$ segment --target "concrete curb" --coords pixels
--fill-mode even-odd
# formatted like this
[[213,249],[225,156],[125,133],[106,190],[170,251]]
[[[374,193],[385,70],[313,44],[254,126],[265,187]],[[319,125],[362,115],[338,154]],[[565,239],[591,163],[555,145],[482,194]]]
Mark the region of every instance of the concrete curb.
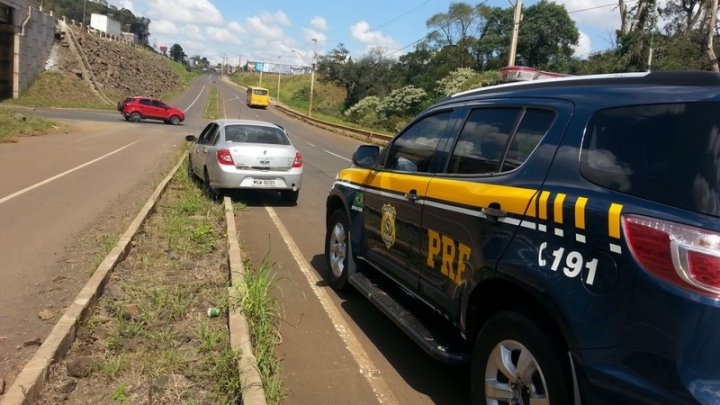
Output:
[[[127,256],[133,239],[154,209],[172,178],[185,161],[184,155],[171,171],[161,182],[115,246],[98,267],[31,359],[24,367],[11,386],[3,396],[0,405],[28,405],[34,403],[45,384],[50,366],[64,357],[75,338],[79,323],[102,293],[106,282],[115,266]],[[243,403],[250,405],[265,405],[266,401],[254,354],[252,349],[247,321],[238,308],[231,308],[229,316],[229,327],[232,350],[240,350],[241,356],[238,364],[242,386]],[[232,300],[237,300],[244,270],[238,241],[232,204],[229,198],[225,196],[225,207],[227,226],[229,257],[232,286],[227,290]]]
[[266,405],[266,398],[251,341],[248,323],[238,304],[245,294],[246,286],[244,279],[245,271],[242,254],[238,240],[233,207],[231,199],[226,196],[224,202],[227,228],[228,248],[228,259],[231,276],[231,285],[228,289],[229,300],[230,304],[228,318],[231,348],[241,354],[238,361],[243,403],[247,405]]

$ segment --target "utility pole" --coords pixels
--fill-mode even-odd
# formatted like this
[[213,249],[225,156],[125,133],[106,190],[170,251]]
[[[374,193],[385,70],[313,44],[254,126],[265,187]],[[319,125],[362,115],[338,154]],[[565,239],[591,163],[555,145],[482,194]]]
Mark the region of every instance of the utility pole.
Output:
[[[281,76],[281,66],[278,62],[277,66],[278,72],[277,92],[277,101],[280,102],[280,96]],[[278,61],[282,60],[281,59],[281,56],[278,56]]]
[[310,90],[309,101],[308,116],[312,118],[313,95],[314,91],[315,71],[317,54],[316,52],[317,38],[311,38],[314,44],[313,49],[313,55],[311,71],[311,77]]
[[521,18],[522,0],[516,0],[514,12],[514,18],[512,36],[509,58],[508,62],[508,66],[515,66],[516,51],[519,31],[519,27]]

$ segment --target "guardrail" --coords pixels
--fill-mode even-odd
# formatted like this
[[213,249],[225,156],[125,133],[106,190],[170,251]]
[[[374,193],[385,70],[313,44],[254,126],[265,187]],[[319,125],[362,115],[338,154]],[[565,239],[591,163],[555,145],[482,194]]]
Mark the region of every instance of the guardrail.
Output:
[[279,110],[286,114],[294,117],[310,124],[330,131],[343,133],[352,136],[361,138],[367,142],[384,144],[393,138],[393,136],[382,134],[376,132],[355,128],[349,127],[320,120],[310,117],[306,115],[290,109],[278,103],[272,104]]

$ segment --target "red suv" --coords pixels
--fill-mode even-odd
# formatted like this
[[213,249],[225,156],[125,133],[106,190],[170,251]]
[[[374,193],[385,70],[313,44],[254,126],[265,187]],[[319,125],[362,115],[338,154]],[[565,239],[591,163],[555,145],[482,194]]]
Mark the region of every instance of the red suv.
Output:
[[174,107],[168,105],[159,100],[147,97],[134,97],[127,97],[119,102],[117,107],[126,120],[138,122],[144,119],[152,119],[161,120],[168,124],[177,125],[186,119],[183,111]]

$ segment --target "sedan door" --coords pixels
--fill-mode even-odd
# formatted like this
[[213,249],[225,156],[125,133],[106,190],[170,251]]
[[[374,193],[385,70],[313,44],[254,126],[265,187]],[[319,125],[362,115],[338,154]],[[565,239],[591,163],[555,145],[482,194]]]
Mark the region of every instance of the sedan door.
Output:
[[202,132],[197,141],[192,147],[190,151],[190,157],[195,174],[202,178],[204,175],[204,170],[207,163],[208,155],[208,149],[213,145],[209,143],[218,131],[219,127],[217,123],[211,122],[213,123],[208,124]]

